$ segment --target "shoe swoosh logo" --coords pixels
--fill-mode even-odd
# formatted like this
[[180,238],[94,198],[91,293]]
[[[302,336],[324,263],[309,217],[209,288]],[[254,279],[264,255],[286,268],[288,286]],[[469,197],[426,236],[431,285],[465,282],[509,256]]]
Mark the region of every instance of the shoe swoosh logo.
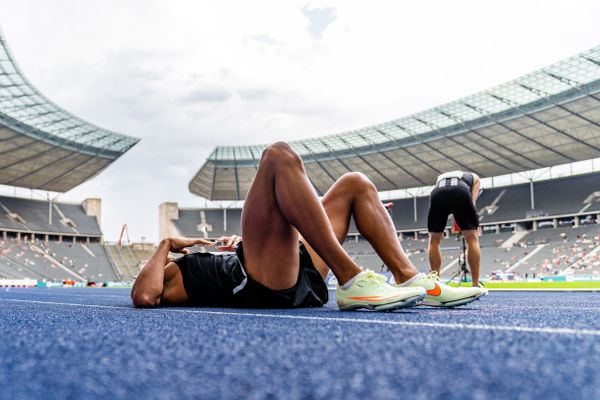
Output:
[[426,291],[427,295],[436,296],[442,295],[441,294],[441,288],[436,282],[434,288],[427,290]]

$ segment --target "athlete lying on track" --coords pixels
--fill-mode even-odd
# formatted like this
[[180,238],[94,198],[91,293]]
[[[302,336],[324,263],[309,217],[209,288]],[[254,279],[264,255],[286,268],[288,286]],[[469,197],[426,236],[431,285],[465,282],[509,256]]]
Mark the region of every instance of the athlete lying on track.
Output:
[[[188,247],[195,245],[211,245],[215,243],[202,239],[168,238],[161,241],[157,250],[141,271],[131,291],[134,307],[152,307],[160,305],[189,305],[222,307],[281,308],[323,306],[328,300],[328,292],[324,279],[330,269],[339,281],[336,297],[341,310],[362,308],[389,310],[412,306],[423,300],[426,304],[444,306],[466,304],[486,293],[482,287],[452,288],[439,281],[436,273],[420,274],[410,261],[400,245],[393,222],[379,199],[376,187],[362,173],[347,173],[337,180],[320,201],[306,175],[301,158],[287,144],[280,142],[268,147],[263,153],[257,173],[246,198],[242,213],[242,240],[237,236],[226,238],[229,242],[220,250],[235,250],[234,254],[189,253]],[[341,245],[346,237],[352,215],[358,230],[370,243],[394,276],[397,285],[388,284],[384,276],[362,269],[350,258]],[[178,260],[169,260],[169,252],[186,254]]]

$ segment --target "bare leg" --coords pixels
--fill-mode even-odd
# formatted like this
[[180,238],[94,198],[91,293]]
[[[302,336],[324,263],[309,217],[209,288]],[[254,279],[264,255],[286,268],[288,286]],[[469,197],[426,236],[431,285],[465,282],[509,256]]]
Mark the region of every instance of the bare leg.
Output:
[[479,286],[480,258],[480,248],[478,240],[478,230],[463,230],[462,233],[466,241],[467,245],[467,260],[469,265],[472,278],[472,282],[473,286]]
[[242,213],[242,231],[246,272],[259,283],[276,290],[292,287],[296,282],[299,268],[298,231],[324,261],[328,264],[342,285],[358,273],[360,269],[345,252],[337,239],[323,207],[319,200],[306,175],[300,158],[287,144],[279,142],[269,147],[264,152],[254,181],[247,196]]
[[443,237],[443,233],[439,232],[429,232],[429,248],[428,246],[429,261],[432,271],[436,272],[439,274],[441,269],[442,259],[441,248],[440,248]]
[[[367,239],[384,262],[390,269],[397,283],[403,282],[419,273],[403,250],[397,236],[393,222],[378,196],[376,187],[363,173],[348,173],[341,177],[329,190],[322,199],[322,203],[339,242],[343,242],[348,232],[350,217],[354,217],[359,232]],[[324,261],[315,257],[309,249],[316,267],[324,276],[327,272],[327,266]]]

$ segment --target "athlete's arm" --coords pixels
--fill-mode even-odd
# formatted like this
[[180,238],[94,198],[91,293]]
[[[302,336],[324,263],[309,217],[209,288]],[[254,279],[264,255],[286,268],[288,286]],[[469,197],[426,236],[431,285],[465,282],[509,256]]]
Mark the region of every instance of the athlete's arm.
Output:
[[162,240],[153,256],[148,261],[139,274],[131,290],[131,298],[135,307],[154,307],[159,305],[163,292],[165,277],[165,266],[170,263],[169,252],[185,254],[189,253],[188,247],[198,244],[211,245],[214,243],[207,240],[201,239],[190,239],[175,237],[171,237]]
[[473,203],[475,206],[478,197],[481,185],[480,184],[480,179],[478,175],[474,173],[473,174],[473,184],[471,190],[472,197]]

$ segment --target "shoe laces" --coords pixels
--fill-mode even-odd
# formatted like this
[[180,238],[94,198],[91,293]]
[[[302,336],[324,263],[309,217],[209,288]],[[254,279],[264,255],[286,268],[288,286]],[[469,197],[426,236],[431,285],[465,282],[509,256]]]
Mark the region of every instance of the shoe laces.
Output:
[[378,274],[371,270],[367,269],[364,274],[360,279],[361,282],[363,282],[367,283],[371,285],[380,285],[383,283],[387,283],[387,279],[385,276]]
[[439,281],[439,276],[437,271],[432,271],[427,274],[426,279],[435,281]]

